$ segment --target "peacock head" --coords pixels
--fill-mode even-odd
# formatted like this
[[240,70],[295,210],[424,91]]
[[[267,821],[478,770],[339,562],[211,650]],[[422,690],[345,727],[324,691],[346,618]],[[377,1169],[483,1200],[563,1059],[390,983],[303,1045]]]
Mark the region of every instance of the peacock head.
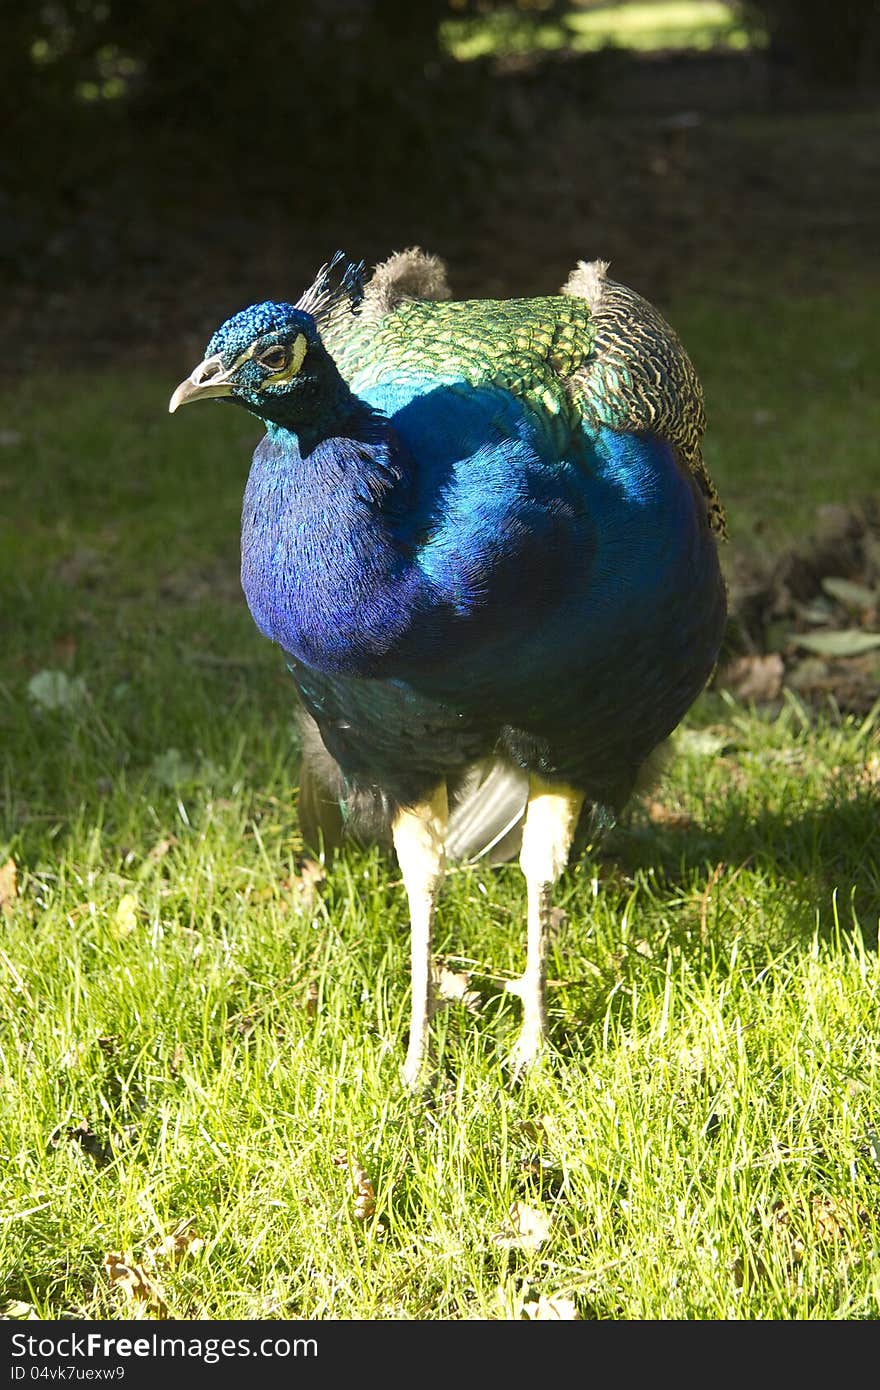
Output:
[[336,395],[343,383],[320,338],[321,324],[339,307],[355,309],[362,297],[362,264],[347,264],[340,274],[338,269],[345,259],[339,252],[328,265],[321,268],[314,283],[295,304],[267,301],[250,307],[232,316],[215,332],[207,346],[205,358],[177,388],[169,401],[169,412],[195,400],[227,397],[268,421],[292,426],[312,415],[318,403]]

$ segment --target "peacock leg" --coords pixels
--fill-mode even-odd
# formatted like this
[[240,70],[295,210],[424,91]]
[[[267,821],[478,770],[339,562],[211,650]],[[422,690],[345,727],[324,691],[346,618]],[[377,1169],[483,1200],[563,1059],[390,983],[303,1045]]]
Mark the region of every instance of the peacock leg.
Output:
[[521,998],[523,1007],[522,1028],[508,1062],[516,1073],[523,1071],[535,1062],[545,1042],[547,1029],[545,1003],[546,961],[550,936],[551,890],[566,866],[584,797],[570,787],[546,783],[532,774],[519,863],[527,884],[527,959],[524,974],[507,984],[507,989]]
[[448,816],[447,788],[444,781],[427,801],[399,811],[392,827],[393,841],[408,898],[411,924],[411,979],[412,999],[409,1041],[403,1072],[405,1082],[410,1089],[417,1089],[422,1079],[429,1048],[429,1029],[433,1006],[433,987],[431,937],[435,904],[445,868],[445,841]]

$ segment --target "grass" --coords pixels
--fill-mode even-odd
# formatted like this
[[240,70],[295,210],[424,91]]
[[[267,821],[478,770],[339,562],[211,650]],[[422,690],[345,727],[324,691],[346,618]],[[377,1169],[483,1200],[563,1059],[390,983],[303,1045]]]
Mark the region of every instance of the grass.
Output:
[[[655,803],[636,807],[601,850],[566,876],[551,970],[552,1059],[514,1091],[499,1064],[519,1019],[502,983],[522,967],[524,902],[517,868],[450,874],[436,944],[451,971],[469,973],[475,1011],[453,1002],[437,1021],[441,1077],[433,1096],[415,1105],[398,1086],[408,1012],[406,912],[394,869],[375,852],[347,854],[321,882],[303,876],[295,810],[297,767],[289,685],[279,655],[255,633],[237,586],[237,519],[254,422],[228,409],[203,408],[169,421],[164,403],[184,363],[167,369],[27,379],[5,389],[2,566],[5,624],[0,700],[2,795],[0,874],[0,1310],[48,1318],[231,1318],[514,1319],[553,1309],[608,1319],[875,1319],[880,1298],[880,1184],[876,818],[880,757],[876,722],[807,711],[792,697],[771,715],[707,694],[688,720]],[[764,526],[763,545],[794,540],[817,502],[867,490],[877,406],[866,386],[871,303],[827,298],[785,307],[768,296],[760,304],[684,301],[671,311],[707,381],[713,426],[710,462],[730,507],[734,538]]]
[[730,285],[730,300],[699,292],[684,301],[674,316],[676,328],[692,353],[703,381],[710,423],[704,455],[729,511],[734,548],[756,560],[804,541],[815,521],[817,508],[827,502],[859,501],[880,490],[876,443],[880,429],[880,402],[869,384],[880,365],[880,344],[873,319],[880,305],[876,287],[854,275],[850,293],[815,293],[792,299],[782,290],[770,293],[763,277]]
[[670,49],[706,50],[713,48],[741,49],[747,46],[750,38],[729,5],[720,0],[650,0],[646,3],[623,3],[583,6],[573,3],[560,14],[546,14],[547,6],[520,7],[513,4],[489,14],[447,21],[443,27],[443,38],[450,53],[461,62],[513,52],[525,53],[562,49],[572,52],[590,52],[611,46],[647,53]]

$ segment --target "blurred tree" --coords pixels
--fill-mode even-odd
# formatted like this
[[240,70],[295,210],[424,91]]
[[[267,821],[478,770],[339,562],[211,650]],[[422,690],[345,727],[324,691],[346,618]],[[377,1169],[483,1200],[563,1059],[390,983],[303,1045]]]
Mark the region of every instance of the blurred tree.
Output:
[[216,130],[237,128],[243,120],[264,121],[275,113],[296,114],[309,124],[352,111],[362,123],[379,101],[387,110],[408,109],[447,61],[439,30],[444,19],[507,14],[527,27],[566,7],[561,0],[348,0],[302,0],[284,6],[270,0],[156,0],[141,6],[126,0],[45,0],[10,8],[4,18],[0,65],[0,112],[17,123],[46,110],[59,113],[77,101],[116,98],[154,117],[203,121]]
[[[420,0],[416,6],[404,0],[306,0],[280,6],[272,0],[152,0],[149,5],[132,5],[126,0],[47,0],[43,4],[16,6],[4,20],[4,43],[0,52],[0,98],[6,115],[22,118],[37,107],[53,107],[82,98],[123,95],[142,109],[204,118],[216,126],[232,126],[247,113],[302,110],[309,99],[328,111],[355,105],[364,93],[382,88],[391,97],[420,80],[438,55],[438,24],[449,12],[449,0]],[[107,66],[116,58],[129,60],[129,79],[124,92],[105,91]]]
[[74,185],[101,159],[118,161],[136,143],[167,132],[201,164],[276,167],[280,196],[320,192],[325,203],[333,201],[334,185],[347,186],[349,198],[369,186],[431,178],[441,163],[448,174],[469,104],[479,128],[479,99],[450,100],[447,78],[474,86],[475,74],[459,74],[442,50],[438,26],[450,13],[449,0],[304,0],[281,5],[269,0],[152,0],[144,6],[125,0],[46,0],[14,8],[4,22],[4,41],[0,49],[0,115],[10,136],[3,160],[9,164],[14,149],[30,152],[6,177],[7,186],[50,185],[61,164],[67,184]]
[[754,32],[765,34],[769,40],[771,56],[789,64],[808,79],[840,86],[861,87],[874,79],[880,71],[880,0],[847,0],[831,5],[827,0],[739,0],[737,7],[748,27]]

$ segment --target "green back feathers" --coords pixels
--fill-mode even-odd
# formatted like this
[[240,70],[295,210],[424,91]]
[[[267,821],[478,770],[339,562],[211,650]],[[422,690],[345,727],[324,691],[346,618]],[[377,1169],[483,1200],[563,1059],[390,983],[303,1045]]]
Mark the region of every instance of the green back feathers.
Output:
[[527,299],[452,301],[441,262],[414,249],[393,257],[378,268],[366,289],[361,313],[335,312],[322,328],[322,339],[356,393],[379,383],[427,375],[446,382],[463,380],[474,386],[496,384],[537,405],[568,427],[579,419],[618,430],[653,431],[674,445],[706,494],[710,525],[720,535],[726,534],[723,509],[702,459],[701,444],[706,418],[697,374],[677,336],[655,308],[628,288],[607,279],[603,262],[579,263],[560,295]]
[[551,414],[569,413],[571,404],[566,385],[576,371],[584,367],[594,336],[589,309],[575,300],[559,296],[519,300],[405,301],[376,323],[350,321],[341,334],[323,334],[325,343],[356,391],[393,378],[406,379],[426,374],[440,381],[464,381],[473,386],[497,383],[514,394],[541,403]]

